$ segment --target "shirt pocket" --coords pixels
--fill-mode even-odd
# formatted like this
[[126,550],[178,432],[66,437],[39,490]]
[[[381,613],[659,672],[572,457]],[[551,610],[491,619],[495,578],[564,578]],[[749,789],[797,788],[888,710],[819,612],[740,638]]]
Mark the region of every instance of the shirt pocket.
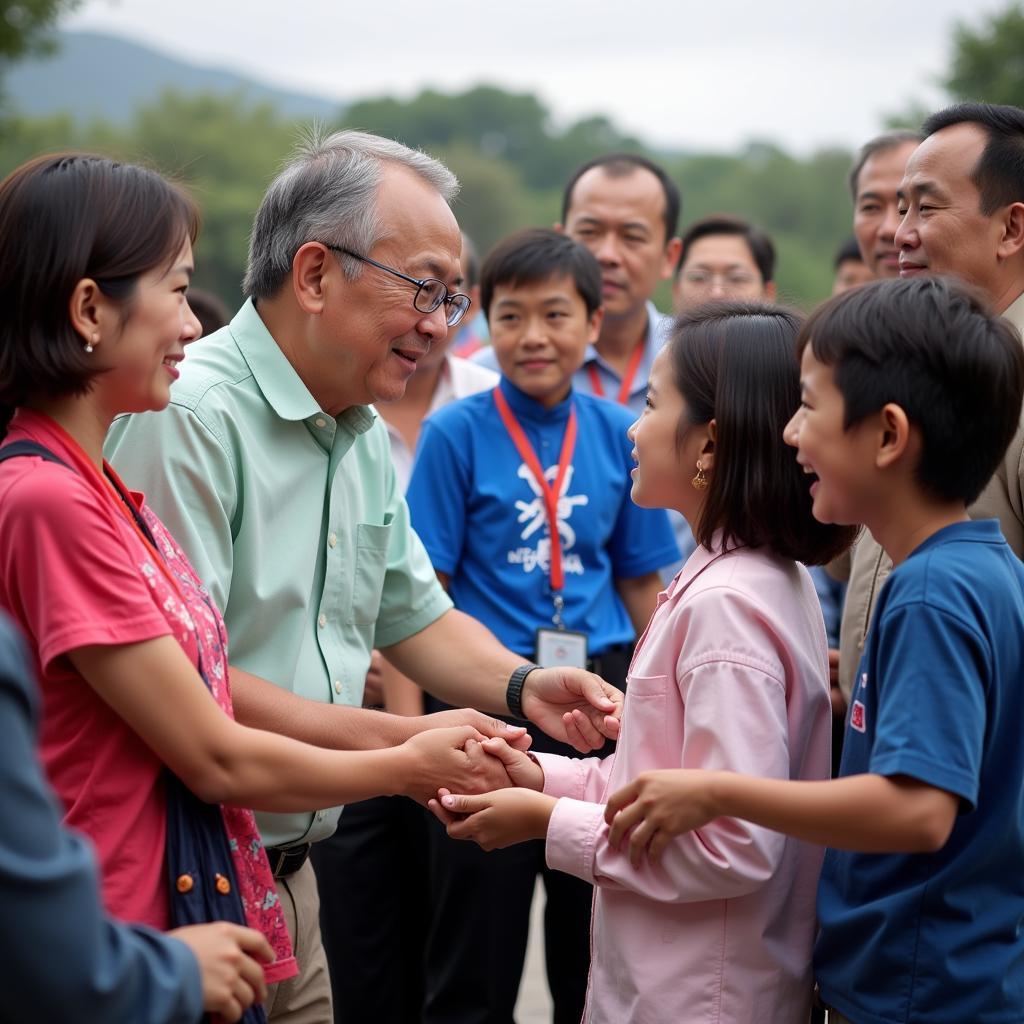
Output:
[[357,625],[374,625],[378,619],[387,566],[393,515],[388,513],[383,524],[358,524],[356,530],[355,568],[353,582],[350,621]]
[[670,677],[666,675],[651,676],[629,675],[627,679],[625,706],[623,716],[623,734],[628,733],[632,755],[638,755],[646,763],[636,770],[644,770],[650,767],[668,767],[657,763],[659,758],[663,756],[667,732],[667,700]]

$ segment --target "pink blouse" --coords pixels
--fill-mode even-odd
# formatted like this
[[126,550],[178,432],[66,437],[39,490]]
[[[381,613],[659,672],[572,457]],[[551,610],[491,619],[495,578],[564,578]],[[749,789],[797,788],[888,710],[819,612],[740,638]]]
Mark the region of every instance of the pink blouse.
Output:
[[545,792],[560,797],[550,821],[546,843],[547,864],[595,883],[593,958],[585,1021],[613,1024],[680,1024],[807,1020],[812,992],[811,952],[815,926],[815,890],[824,850],[739,820],[719,819],[670,843],[658,866],[631,867],[625,845],[618,851],[609,847],[602,806],[610,794],[645,770],[671,768],[726,770],[782,779],[829,778],[831,730],[826,639],[820,606],[806,569],[763,550],[711,551],[698,547],[664,594],[631,662],[619,747],[611,757],[578,760],[538,754],[545,772]]

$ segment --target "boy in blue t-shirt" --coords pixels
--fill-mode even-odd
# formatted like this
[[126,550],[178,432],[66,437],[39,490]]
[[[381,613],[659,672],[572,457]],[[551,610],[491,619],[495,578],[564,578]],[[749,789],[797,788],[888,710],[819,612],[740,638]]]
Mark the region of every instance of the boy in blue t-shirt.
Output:
[[[586,666],[622,688],[634,640],[652,615],[661,586],[658,569],[679,557],[665,512],[638,508],[631,501],[632,446],[626,435],[634,416],[616,403],[574,392],[571,381],[601,325],[601,270],[589,251],[560,233],[529,229],[504,239],[490,254],[481,269],[481,298],[502,375],[497,388],[448,405],[424,422],[407,496],[412,522],[456,606],[488,626],[506,646],[534,662]],[[582,1016],[589,964],[590,885],[546,868],[542,841],[488,854],[469,844],[451,842],[438,827],[432,854],[433,922],[427,952],[428,993],[423,1021],[508,1020],[512,1017],[525,954],[531,899],[537,873],[544,873],[547,898],[545,947],[556,1021],[578,1021]],[[573,751],[534,732],[534,747],[565,753]]]
[[1011,1024],[1024,1018],[1024,567],[1005,542],[996,520],[970,521],[966,511],[995,471],[1018,425],[1024,393],[1024,348],[1013,326],[989,312],[979,294],[949,278],[921,277],[873,284],[836,297],[811,316],[802,333],[802,403],[785,432],[809,478],[814,514],[821,522],[865,523],[896,565],[881,592],[852,695],[839,780],[818,783],[782,782],[715,773],[654,772],[613,794],[606,811],[614,844],[627,835],[634,857],[658,857],[666,839],[721,815],[743,818],[828,847],[819,888],[815,970],[821,994],[834,1020],[866,1024]]

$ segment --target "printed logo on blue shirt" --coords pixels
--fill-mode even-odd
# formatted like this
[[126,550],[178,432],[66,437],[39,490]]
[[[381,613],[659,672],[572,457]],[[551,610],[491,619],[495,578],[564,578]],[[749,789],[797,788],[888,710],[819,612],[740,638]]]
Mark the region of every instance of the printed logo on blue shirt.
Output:
[[[521,462],[515,475],[527,483],[534,496],[530,501],[516,500],[517,522],[523,527],[519,537],[526,542],[537,534],[536,547],[523,546],[507,552],[507,563],[522,565],[524,572],[530,573],[537,569],[549,572],[551,543],[547,531],[547,513],[542,492],[532,472],[525,464]],[[576,532],[568,522],[575,508],[589,505],[589,498],[585,495],[570,496],[568,492],[574,475],[574,467],[570,465],[567,469],[557,503],[557,527],[562,546],[563,571],[567,574],[583,575],[583,564],[579,554],[570,553],[576,542]],[[554,465],[545,470],[545,478],[549,485],[553,485],[559,466]]]

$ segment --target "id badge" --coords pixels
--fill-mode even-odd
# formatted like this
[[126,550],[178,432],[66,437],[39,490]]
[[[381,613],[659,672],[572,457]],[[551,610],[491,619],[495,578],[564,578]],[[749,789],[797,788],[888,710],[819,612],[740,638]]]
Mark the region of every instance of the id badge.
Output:
[[585,669],[587,661],[587,638],[585,634],[572,631],[547,628],[539,628],[537,632],[536,655],[535,662],[543,668],[556,667],[574,667]]

